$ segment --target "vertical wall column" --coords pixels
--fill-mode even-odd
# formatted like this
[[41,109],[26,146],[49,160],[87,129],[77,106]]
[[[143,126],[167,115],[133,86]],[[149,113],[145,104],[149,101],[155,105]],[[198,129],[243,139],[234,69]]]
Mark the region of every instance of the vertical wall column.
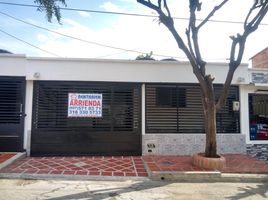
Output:
[[30,154],[31,138],[32,114],[33,100],[33,81],[31,80],[26,80],[26,91],[25,108],[25,112],[26,116],[25,118],[24,135],[24,149],[26,149],[27,156],[31,155]]
[[142,84],[141,90],[142,96],[141,95],[142,101],[142,107],[141,105],[142,113],[142,120],[141,118],[142,126],[142,135],[145,135],[146,130],[145,129],[145,84]]
[[248,143],[250,139],[249,138],[249,118],[248,101],[248,92],[247,92],[245,87],[241,85],[240,86],[240,119],[240,126],[241,134],[244,134],[246,137],[246,142]]

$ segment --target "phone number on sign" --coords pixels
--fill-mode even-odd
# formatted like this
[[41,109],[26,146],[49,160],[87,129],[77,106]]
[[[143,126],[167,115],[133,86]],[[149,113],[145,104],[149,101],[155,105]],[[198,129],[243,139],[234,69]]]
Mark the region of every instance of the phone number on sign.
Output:
[[102,114],[101,110],[89,110],[91,111],[83,110],[69,110],[69,116],[83,116],[87,117],[96,116],[101,116]]

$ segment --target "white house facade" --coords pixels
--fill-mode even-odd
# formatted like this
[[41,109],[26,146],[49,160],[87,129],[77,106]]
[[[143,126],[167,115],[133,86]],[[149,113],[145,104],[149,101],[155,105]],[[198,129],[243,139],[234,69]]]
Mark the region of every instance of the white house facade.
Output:
[[[31,58],[24,55],[4,54],[0,56],[0,151],[26,151],[28,155],[36,156],[41,155],[145,155],[149,154],[166,155],[189,155],[196,152],[204,151],[205,139],[202,106],[198,83],[188,62],[115,60],[48,58]],[[218,153],[246,153],[246,147],[259,144],[268,145],[268,101],[268,77],[268,71],[249,69],[247,64],[241,64],[235,73],[226,106],[217,115],[217,121]],[[207,71],[215,77],[216,96],[220,94],[220,89],[224,81],[229,66],[225,63],[207,63]]]

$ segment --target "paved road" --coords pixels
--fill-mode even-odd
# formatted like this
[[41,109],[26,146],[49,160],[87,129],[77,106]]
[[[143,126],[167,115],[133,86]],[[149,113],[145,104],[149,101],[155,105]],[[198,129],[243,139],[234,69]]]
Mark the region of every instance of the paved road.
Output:
[[54,200],[75,199],[98,200],[140,200],[144,199],[148,200],[152,199],[157,200],[170,200],[181,199],[189,200],[196,199],[201,200],[203,199],[208,200],[229,199],[227,200],[254,199],[268,199],[268,183],[182,183],[160,182],[146,180],[142,181],[127,180],[119,181],[76,181],[54,180],[20,180],[0,179],[0,200],[27,200],[36,200],[43,199]]

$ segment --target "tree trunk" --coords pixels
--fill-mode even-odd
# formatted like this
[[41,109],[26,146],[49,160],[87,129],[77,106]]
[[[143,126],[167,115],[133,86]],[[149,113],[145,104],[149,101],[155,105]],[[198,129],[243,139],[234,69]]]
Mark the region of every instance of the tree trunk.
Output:
[[210,102],[205,112],[205,125],[206,137],[206,141],[205,156],[208,157],[217,157],[217,152],[216,133],[216,109],[215,102]]
[[205,155],[207,157],[213,157],[213,158],[217,157],[217,153],[216,132],[216,114],[217,110],[216,107],[214,89],[213,85],[213,81],[214,79],[209,75],[205,77],[205,82],[207,83],[200,88],[204,88],[201,90],[202,94],[202,100],[204,113],[205,121],[206,142]]

